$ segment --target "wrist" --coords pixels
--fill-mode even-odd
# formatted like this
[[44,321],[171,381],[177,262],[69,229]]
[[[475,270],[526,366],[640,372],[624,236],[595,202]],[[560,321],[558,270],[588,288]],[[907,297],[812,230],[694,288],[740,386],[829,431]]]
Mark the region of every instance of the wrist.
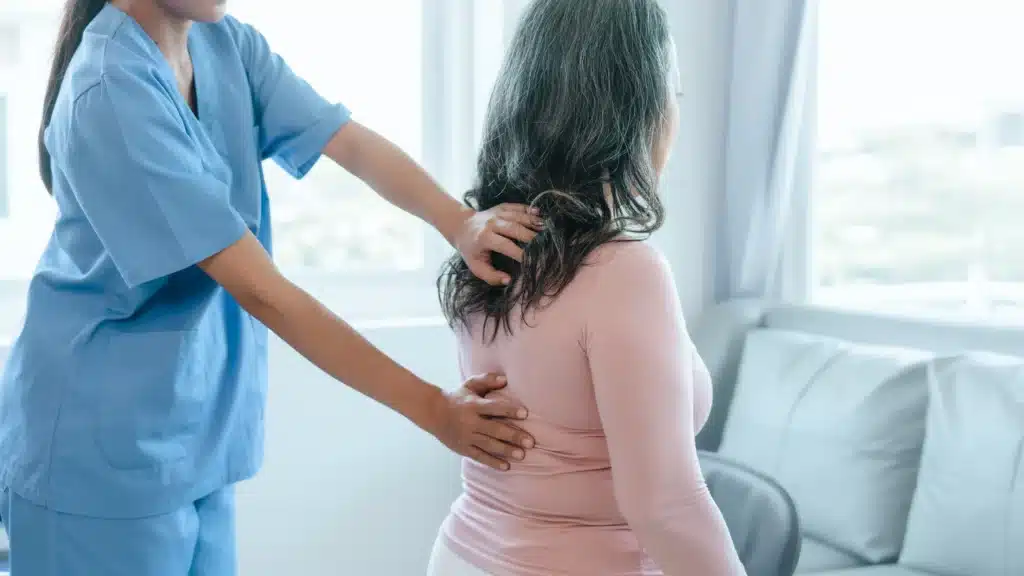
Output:
[[409,406],[403,412],[406,417],[418,427],[432,435],[437,436],[446,423],[448,403],[447,397],[442,389],[434,385],[421,381],[416,394],[411,395]]
[[467,221],[475,212],[472,208],[463,205],[452,198],[452,202],[438,220],[435,226],[445,239],[452,247],[457,248],[457,243],[459,236]]

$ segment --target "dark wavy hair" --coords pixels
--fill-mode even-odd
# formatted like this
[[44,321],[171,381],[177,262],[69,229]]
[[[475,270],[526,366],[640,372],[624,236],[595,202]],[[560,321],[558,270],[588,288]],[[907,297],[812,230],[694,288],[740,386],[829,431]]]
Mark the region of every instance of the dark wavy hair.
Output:
[[54,50],[53,57],[43,100],[43,114],[37,140],[37,146],[39,158],[40,176],[48,193],[52,194],[51,158],[45,144],[45,131],[51,120],[64,77],[68,70],[72,58],[82,41],[85,30],[106,5],[107,0],[66,0]]
[[536,238],[525,245],[521,264],[495,253],[491,262],[513,278],[509,286],[492,286],[475,277],[457,254],[446,263],[437,282],[442,309],[450,324],[467,326],[478,313],[493,322],[492,341],[501,326],[510,334],[515,310],[526,323],[526,313],[555,297],[571,282],[593,250],[607,242],[645,238],[662,225],[664,214],[651,152],[664,127],[671,94],[670,74],[675,62],[666,13],[655,0],[534,0],[525,12],[510,45],[490,99],[474,188],[465,194],[464,201],[475,210],[486,210],[503,203],[522,203],[538,207],[546,225]]

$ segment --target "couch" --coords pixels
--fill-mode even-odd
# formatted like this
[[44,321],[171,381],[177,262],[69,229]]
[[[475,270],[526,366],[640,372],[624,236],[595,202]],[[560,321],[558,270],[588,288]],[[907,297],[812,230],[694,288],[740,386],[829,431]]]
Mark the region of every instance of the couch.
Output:
[[713,307],[690,325],[691,334],[715,381],[715,401],[709,421],[698,437],[698,447],[735,459],[779,480],[795,501],[805,535],[797,574],[828,576],[1024,576],[1024,327],[999,327],[938,322],[800,306],[777,306],[754,301],[738,301]]

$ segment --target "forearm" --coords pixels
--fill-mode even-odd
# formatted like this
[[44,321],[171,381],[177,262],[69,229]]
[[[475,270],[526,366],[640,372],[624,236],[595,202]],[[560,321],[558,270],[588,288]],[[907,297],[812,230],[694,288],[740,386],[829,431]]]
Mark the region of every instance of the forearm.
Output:
[[304,291],[283,278],[260,296],[239,302],[244,308],[308,360],[328,374],[352,388],[402,414],[418,426],[427,430],[433,430],[435,415],[443,396],[440,389],[423,381],[385,355],[345,322]]
[[[651,371],[636,369],[616,374],[621,392],[614,397],[606,392],[598,398],[611,458],[614,492],[619,508],[640,542],[666,576],[687,576],[691,574],[706,576],[741,576],[745,574],[725,522],[704,481],[692,436],[692,424],[683,414],[693,409],[674,402],[670,390],[661,395],[672,410],[653,409],[658,397],[640,392],[641,402],[634,404],[624,385],[632,372],[638,375],[638,381],[650,383]],[[605,377],[615,370],[604,370]],[[673,420],[683,421],[681,426]]]
[[744,576],[746,572],[732,543],[728,529],[720,512],[707,490],[703,489],[689,498],[683,496],[676,498],[675,505],[665,502],[656,509],[633,510],[626,518],[638,539],[666,576],[687,576],[691,574],[699,574],[703,576]]
[[441,390],[424,382],[389,358],[358,334],[353,328],[279,273],[267,253],[252,233],[246,233],[238,242],[198,264],[204,271],[234,297],[241,307],[260,321],[311,362],[334,378],[402,414],[427,431],[436,431],[436,417],[443,406],[444,396]]
[[256,237],[247,230],[240,239],[230,246],[198,263],[199,267],[230,294],[244,310],[260,321],[320,369],[352,388],[400,413],[458,453],[499,469],[507,469],[509,459],[522,459],[516,451],[527,446],[528,437],[512,426],[494,420],[507,418],[526,418],[525,409],[516,403],[498,399],[483,399],[486,394],[503,387],[505,382],[491,375],[470,379],[459,392],[451,394],[421,380],[390,359],[315,299],[281,275]]
[[413,160],[395,145],[374,132],[354,122],[350,122],[335,135],[325,148],[323,153],[366,183],[383,198],[398,208],[423,220],[439,231],[450,243],[454,243],[454,233],[470,211],[447,193]]
[[[745,574],[720,511],[711,497],[701,471],[693,434],[694,426],[688,415],[693,413],[693,404],[680,389],[692,387],[682,370],[689,367],[664,357],[643,358],[642,351],[623,345],[623,353],[647,363],[643,364],[626,362],[609,350],[603,350],[604,359],[592,363],[596,395],[609,449],[615,495],[618,506],[640,542],[666,576],[741,576]],[[629,382],[642,382],[645,386],[629,386]],[[657,366],[668,368],[664,374]]]

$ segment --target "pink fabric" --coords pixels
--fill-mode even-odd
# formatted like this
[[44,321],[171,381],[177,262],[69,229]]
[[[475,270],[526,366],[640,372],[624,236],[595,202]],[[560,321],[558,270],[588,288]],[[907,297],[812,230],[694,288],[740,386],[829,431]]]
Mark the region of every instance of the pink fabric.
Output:
[[709,374],[687,333],[671,272],[663,257],[646,242],[613,243],[596,250],[578,276],[557,299],[533,314],[509,336],[501,330],[493,343],[484,341],[479,323],[459,335],[462,374],[504,371],[510,383],[505,393],[522,400],[532,411],[524,427],[535,436],[538,446],[508,472],[496,472],[468,460],[463,462],[464,494],[457,500],[441,532],[447,546],[462,558],[495,576],[622,576],[664,574],[668,576],[734,576],[744,574],[723,519],[706,488],[696,455],[695,436],[709,415],[712,391]]

